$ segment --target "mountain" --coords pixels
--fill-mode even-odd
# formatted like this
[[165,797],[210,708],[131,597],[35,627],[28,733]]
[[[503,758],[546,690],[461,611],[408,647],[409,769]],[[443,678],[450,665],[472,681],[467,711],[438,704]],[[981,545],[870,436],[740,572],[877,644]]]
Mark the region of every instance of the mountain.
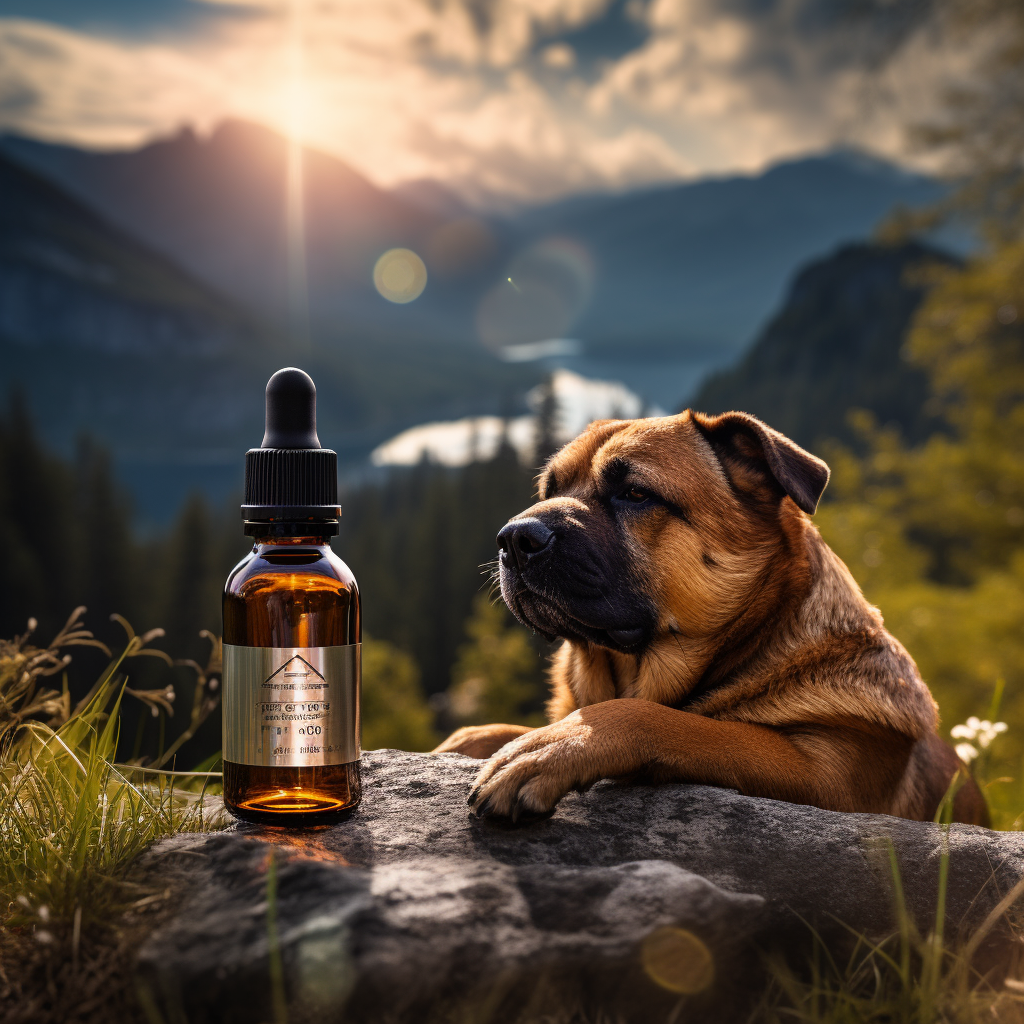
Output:
[[923,271],[930,265],[950,265],[953,258],[931,247],[912,242],[901,246],[848,245],[802,269],[793,283],[782,308],[766,326],[740,364],[707,380],[689,404],[694,408],[713,413],[736,409],[750,412],[811,450],[825,438],[855,441],[845,417],[852,408],[869,409],[881,424],[896,423],[910,440],[923,440],[940,424],[927,413],[928,385],[924,373],[903,360],[901,352],[909,324],[924,295]]
[[[469,212],[443,185],[419,181],[384,191],[327,153],[306,150],[304,186],[309,307],[316,337],[330,341],[358,336],[402,339],[439,347],[503,346],[562,337],[579,338],[590,357],[633,364],[638,359],[722,367],[733,359],[779,302],[786,283],[799,265],[842,242],[864,239],[894,206],[926,204],[940,196],[938,183],[855,153],[841,152],[783,163],[759,175],[722,178],[609,195],[584,196],[500,216]],[[133,151],[91,152],[10,136],[0,138],[0,150],[38,171],[210,285],[283,324],[287,316],[286,141],[266,128],[230,120],[205,137],[188,130]],[[373,290],[372,273],[378,255],[395,246],[412,248],[425,259],[429,277],[424,295],[405,306],[388,304]],[[662,393],[645,396],[664,405],[684,397]],[[680,388],[689,375],[676,374]]]
[[650,190],[622,196],[572,200],[527,215],[529,228],[573,238],[591,253],[597,268],[592,298],[575,329],[591,352],[611,352],[642,345],[650,352],[709,348],[731,357],[753,337],[780,298],[785,285],[798,266],[843,242],[864,239],[894,207],[927,204],[940,196],[938,183],[855,153],[841,152],[779,164],[756,177],[734,177]]
[[[228,121],[206,137],[186,131],[135,150],[95,152],[10,136],[0,137],[0,387],[24,389],[48,444],[68,454],[79,431],[88,430],[109,446],[149,519],[169,516],[190,487],[221,496],[239,484],[240,453],[261,436],[262,387],[272,369],[297,361],[318,380],[322,433],[352,471],[375,446],[415,424],[525,411],[523,396],[547,370],[562,366],[590,378],[621,381],[651,404],[677,406],[704,376],[733,362],[782,297],[785,284],[799,265],[840,243],[865,237],[894,205],[927,202],[940,194],[936,183],[847,152],[784,163],[761,174],[576,198],[510,214],[474,213],[436,182],[415,182],[387,191],[332,157],[308,150],[303,154],[310,339],[288,343],[287,143],[271,130]],[[405,305],[387,302],[373,289],[373,266],[385,249],[411,247],[429,269],[426,291]],[[557,354],[529,363],[497,358],[511,345],[574,337],[583,343],[536,347]]]
[[103,221],[38,176],[0,156],[0,338],[35,349],[56,345],[100,353],[188,356],[223,353],[251,338],[256,328],[251,321],[196,280]]
[[134,492],[144,519],[155,523],[170,518],[189,490],[198,489],[217,499],[241,485],[242,453],[263,436],[263,390],[268,376],[282,365],[299,361],[319,384],[318,416],[321,436],[338,450],[344,465],[362,464],[372,447],[415,422],[490,412],[537,382],[537,368],[508,366],[477,347],[468,352],[429,350],[394,338],[356,339],[324,349],[292,347],[271,327],[100,216],[39,175],[0,155],[0,399],[15,389],[23,392],[47,446],[69,456],[80,433],[87,432],[111,450],[120,475]]
[[[260,427],[242,397],[260,385],[266,366],[280,361],[274,335],[260,323],[161,256],[119,230],[40,177],[0,155],[0,387],[24,394],[46,443],[67,456],[83,431],[106,443],[130,484],[134,470],[151,475],[159,462],[204,467],[208,477],[218,448]],[[156,487],[146,511],[172,514],[180,499]]]
[[[108,219],[232,298],[284,324],[289,308],[289,226],[286,214],[289,157],[286,140],[268,129],[240,121],[226,121],[206,138],[188,129],[135,150],[96,152],[15,137],[4,137],[0,149],[51,180]],[[390,333],[407,331],[413,319],[407,310],[387,304],[374,291],[371,272],[380,253],[397,246],[427,252],[431,234],[449,219],[453,200],[436,187],[411,189],[410,199],[380,189],[339,160],[308,148],[303,151],[302,201],[304,206],[307,282],[312,318],[320,323],[371,326]],[[430,314],[432,295],[415,312]]]

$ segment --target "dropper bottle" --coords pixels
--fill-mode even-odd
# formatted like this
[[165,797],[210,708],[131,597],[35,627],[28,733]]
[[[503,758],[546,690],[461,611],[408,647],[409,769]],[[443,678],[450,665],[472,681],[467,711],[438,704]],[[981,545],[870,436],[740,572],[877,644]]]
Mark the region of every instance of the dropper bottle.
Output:
[[337,502],[337,455],[321,447],[316,431],[316,389],[309,375],[291,366],[274,373],[266,387],[266,431],[261,447],[246,453],[244,531],[254,539],[253,550],[230,572],[223,595],[223,785],[225,806],[238,818],[255,823],[292,826],[331,824],[345,817],[360,800],[360,597],[354,575],[330,547],[329,538],[338,532],[341,509]]

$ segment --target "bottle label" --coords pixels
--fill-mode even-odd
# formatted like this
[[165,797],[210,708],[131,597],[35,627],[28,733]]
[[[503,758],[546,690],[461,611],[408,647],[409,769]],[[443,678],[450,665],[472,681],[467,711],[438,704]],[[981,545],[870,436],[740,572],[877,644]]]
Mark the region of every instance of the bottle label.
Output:
[[359,713],[361,644],[315,648],[270,648],[223,645],[223,759],[234,763],[265,766],[305,766],[342,764],[360,760],[360,720]]

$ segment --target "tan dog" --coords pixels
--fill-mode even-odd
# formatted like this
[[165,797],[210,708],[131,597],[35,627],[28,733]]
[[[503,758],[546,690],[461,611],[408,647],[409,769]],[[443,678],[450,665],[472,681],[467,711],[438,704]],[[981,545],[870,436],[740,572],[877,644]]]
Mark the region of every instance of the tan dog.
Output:
[[[536,729],[503,724],[460,728],[436,749],[489,758],[468,801],[475,812],[515,819],[549,814],[563,794],[606,778],[693,782],[732,787],[743,793],[837,810],[885,813],[920,820],[931,820],[961,763],[937,735],[937,707],[907,651],[884,629],[881,617],[809,520],[830,475],[827,465],[751,416],[736,412],[714,417],[688,411],[673,417],[596,423],[552,458],[540,478],[538,503],[510,521],[499,534],[501,593],[518,620],[550,638],[566,638],[552,663],[548,726]],[[956,793],[954,819],[987,824],[986,803],[970,780]]]

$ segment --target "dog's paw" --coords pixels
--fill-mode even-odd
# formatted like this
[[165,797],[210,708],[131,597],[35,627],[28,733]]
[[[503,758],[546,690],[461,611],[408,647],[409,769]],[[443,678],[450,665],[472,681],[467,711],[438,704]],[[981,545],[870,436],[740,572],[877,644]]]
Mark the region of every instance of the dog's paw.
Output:
[[593,729],[577,711],[553,725],[537,729],[506,744],[491,758],[478,775],[468,801],[471,811],[478,816],[505,817],[515,821],[548,816],[558,802],[569,790],[586,788],[604,776],[603,766],[592,742]]
[[459,753],[478,759],[488,758],[510,741],[530,731],[528,727],[523,726],[499,724],[468,726],[458,728],[430,753]]

